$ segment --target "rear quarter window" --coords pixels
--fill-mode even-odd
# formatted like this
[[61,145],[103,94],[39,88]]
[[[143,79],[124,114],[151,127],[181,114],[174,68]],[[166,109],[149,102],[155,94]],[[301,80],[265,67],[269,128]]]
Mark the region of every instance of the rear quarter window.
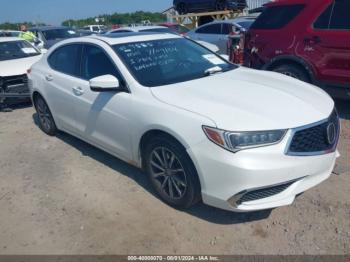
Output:
[[300,14],[300,12],[304,9],[305,5],[299,4],[295,5],[289,5],[275,6],[267,7],[264,11],[251,26],[252,29],[280,29],[284,27]]
[[336,0],[334,5],[333,12],[331,17],[329,29],[339,30],[350,30],[350,1],[348,0]]
[[333,8],[333,4],[330,4],[327,9],[318,17],[314,24],[314,28],[317,29],[327,29],[329,28],[329,24],[331,15]]

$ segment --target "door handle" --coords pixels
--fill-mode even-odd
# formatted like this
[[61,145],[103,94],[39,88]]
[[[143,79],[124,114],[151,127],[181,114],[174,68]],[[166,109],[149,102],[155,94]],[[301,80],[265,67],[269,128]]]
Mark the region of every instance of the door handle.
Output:
[[79,87],[73,87],[72,89],[74,94],[77,96],[80,96],[84,94],[84,92],[83,88]]
[[46,75],[45,78],[47,81],[53,81],[53,79],[52,75]]
[[322,42],[321,38],[318,36],[311,36],[313,37],[308,38],[310,37],[307,37],[303,40],[307,43],[312,44],[318,44]]

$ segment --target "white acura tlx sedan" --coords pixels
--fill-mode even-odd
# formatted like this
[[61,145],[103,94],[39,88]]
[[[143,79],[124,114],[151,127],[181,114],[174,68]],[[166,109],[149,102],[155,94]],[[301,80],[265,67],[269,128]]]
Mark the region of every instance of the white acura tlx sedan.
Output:
[[53,135],[59,130],[69,133],[123,160],[147,171],[151,184],[162,200],[175,207],[186,208],[200,201],[219,208],[235,211],[252,211],[292,204],[297,195],[329,178],[338,155],[337,147],[340,130],[339,119],[332,99],[319,88],[277,73],[258,71],[236,66],[195,42],[172,34],[151,33],[129,33],[110,36],[93,36],[66,40],[55,45],[29,72],[31,95],[38,115],[40,128],[48,135]]

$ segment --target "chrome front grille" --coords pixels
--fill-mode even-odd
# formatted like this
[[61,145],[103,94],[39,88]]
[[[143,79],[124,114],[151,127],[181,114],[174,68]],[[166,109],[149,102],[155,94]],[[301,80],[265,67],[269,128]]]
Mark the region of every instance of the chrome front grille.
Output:
[[340,125],[339,118],[335,110],[328,119],[315,124],[293,130],[292,137],[288,146],[287,155],[301,155],[299,156],[308,155],[317,155],[329,153],[334,152],[338,143],[340,132]]

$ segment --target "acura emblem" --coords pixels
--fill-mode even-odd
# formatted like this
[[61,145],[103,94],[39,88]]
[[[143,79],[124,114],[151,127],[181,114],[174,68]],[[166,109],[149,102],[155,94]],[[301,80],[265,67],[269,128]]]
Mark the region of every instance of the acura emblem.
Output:
[[327,142],[331,145],[335,143],[336,137],[336,128],[334,123],[329,123],[327,127]]

